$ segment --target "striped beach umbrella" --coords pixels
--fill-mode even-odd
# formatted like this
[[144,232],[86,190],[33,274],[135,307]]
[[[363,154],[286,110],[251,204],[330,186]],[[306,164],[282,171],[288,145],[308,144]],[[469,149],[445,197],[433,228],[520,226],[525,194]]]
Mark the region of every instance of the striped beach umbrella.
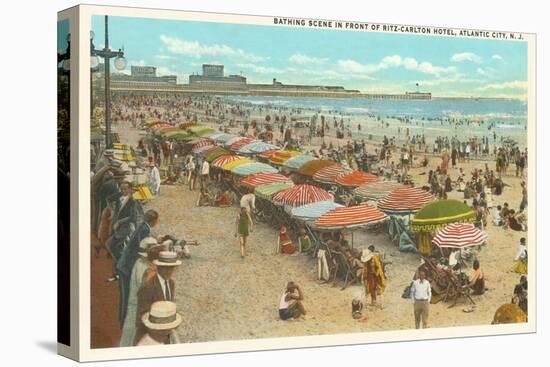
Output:
[[255,161],[251,159],[240,156],[239,155],[239,159],[234,160],[223,165],[222,167],[224,170],[231,171],[240,165],[251,163],[254,163]]
[[209,149],[208,151],[202,153],[205,158],[208,162],[212,162],[216,159],[222,156],[229,154],[229,152],[222,148],[218,146],[214,147],[216,148]]
[[436,234],[432,240],[433,243],[439,247],[456,248],[464,248],[474,246],[478,246],[484,243],[488,237],[487,233],[475,227],[475,225],[471,223],[453,223],[443,228]]
[[292,207],[296,207],[319,201],[333,201],[334,197],[326,191],[316,186],[306,184],[302,184],[293,187],[293,188],[280,192],[273,196],[274,203]]
[[335,182],[341,185],[348,187],[355,187],[372,182],[377,182],[380,178],[377,176],[369,173],[358,171],[353,171],[353,172],[340,177]]
[[360,205],[347,207],[337,208],[323,215],[314,222],[315,226],[324,229],[339,230],[343,229],[367,226],[383,222],[389,219],[389,218],[386,214],[374,207],[367,204],[362,204]]
[[287,183],[292,184],[292,180],[285,176],[278,173],[265,173],[261,173],[253,174],[248,176],[241,181],[242,186],[243,185],[251,188],[255,188],[261,186],[269,185],[277,183]]
[[305,221],[311,221],[315,220],[328,212],[337,208],[343,207],[344,206],[332,201],[320,201],[309,204],[297,207],[291,209],[291,214],[294,218]]
[[310,161],[316,160],[318,159],[310,155],[305,154],[305,155],[296,156],[289,159],[285,162],[284,161],[283,167],[286,168],[297,170],[301,168],[304,164]]
[[276,184],[265,185],[257,187],[254,191],[255,195],[261,198],[269,200],[276,194],[282,191],[289,189],[293,187],[293,184],[287,183],[274,183]]
[[313,174],[312,178],[316,181],[322,183],[331,184],[336,183],[337,179],[352,172],[350,168],[345,167],[340,164],[336,163],[336,164],[329,165],[325,167],[320,169]]
[[229,149],[233,151],[237,151],[242,147],[252,142],[257,141],[253,138],[249,137],[239,137],[241,138],[229,145],[227,144],[225,145],[229,147]]
[[278,147],[274,145],[270,144],[260,141],[254,141],[252,142],[242,146],[238,149],[238,153],[249,154],[255,154],[260,153],[265,151],[278,149]]
[[276,153],[281,151],[278,147],[277,149],[273,149],[264,151],[258,154],[258,158],[259,157],[266,159],[270,159]]
[[387,196],[393,191],[399,188],[403,188],[406,187],[402,184],[394,181],[378,181],[365,184],[358,187],[354,190],[354,194],[364,199],[377,201],[383,199]]
[[211,165],[214,167],[221,168],[226,164],[240,159],[244,157],[234,154],[227,154],[222,156],[221,156],[213,160]]
[[393,191],[378,203],[378,208],[388,214],[409,214],[414,213],[421,209],[426,204],[435,198],[429,193],[419,188],[403,187],[404,188],[399,188]]
[[225,144],[228,141],[235,138],[239,138],[240,137],[232,134],[222,133],[222,134],[214,139],[217,142],[221,144]]
[[197,126],[197,123],[193,122],[187,122],[185,123],[181,123],[178,125],[180,129],[187,129],[193,126]]
[[300,156],[301,154],[300,152],[296,151],[279,150],[270,155],[269,160],[271,164],[277,165],[279,166],[284,164],[285,162],[294,157]]
[[250,162],[252,163],[247,163],[239,165],[231,169],[231,173],[241,176],[247,176],[260,173],[276,173],[277,169],[267,164],[258,162]]
[[192,153],[198,153],[205,150],[204,148],[210,149],[209,148],[214,146],[214,143],[211,141],[206,139],[202,139],[193,145],[193,146],[191,150]]
[[151,126],[149,127],[152,129],[168,128],[172,128],[173,126],[167,123],[158,123]]
[[336,165],[337,163],[331,160],[327,160],[315,159],[317,160],[312,160],[304,163],[298,170],[298,174],[299,173],[306,176],[313,176],[317,171],[321,170],[321,169],[331,165]]

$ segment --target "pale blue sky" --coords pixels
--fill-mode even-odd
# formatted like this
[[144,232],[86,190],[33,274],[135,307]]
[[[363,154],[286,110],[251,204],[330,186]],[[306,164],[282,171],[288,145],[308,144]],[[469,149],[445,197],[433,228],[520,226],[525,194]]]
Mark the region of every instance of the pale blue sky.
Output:
[[[122,17],[109,17],[110,48],[124,47],[129,65],[156,65],[160,75],[176,74],[180,83],[187,83],[189,74],[200,72],[202,63],[220,63],[225,65],[226,74],[242,74],[252,83],[270,83],[273,77],[284,83],[338,85],[367,92],[398,93],[415,90],[417,81],[422,91],[430,91],[436,96],[525,97],[527,81],[527,42],[445,37],[431,37],[403,34],[371,33],[329,29],[315,29],[279,26],[248,25]],[[92,20],[96,47],[104,47],[104,16],[94,16]]]

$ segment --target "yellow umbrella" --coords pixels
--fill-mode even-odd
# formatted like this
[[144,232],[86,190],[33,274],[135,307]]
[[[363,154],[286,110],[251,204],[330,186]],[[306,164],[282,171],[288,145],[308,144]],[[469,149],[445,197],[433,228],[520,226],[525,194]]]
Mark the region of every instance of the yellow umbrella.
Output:
[[226,170],[230,171],[239,166],[243,164],[256,162],[254,160],[247,158],[244,157],[233,161],[226,164],[222,167],[225,171]]

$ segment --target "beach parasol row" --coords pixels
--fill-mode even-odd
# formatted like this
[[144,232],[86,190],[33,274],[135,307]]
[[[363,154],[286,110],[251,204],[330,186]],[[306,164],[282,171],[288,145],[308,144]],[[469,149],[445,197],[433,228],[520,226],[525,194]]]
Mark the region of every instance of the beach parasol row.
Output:
[[466,204],[461,201],[452,199],[446,200],[438,200],[424,206],[421,210],[417,212],[412,222],[411,229],[416,232],[428,232],[432,233],[437,231],[449,224],[461,222],[473,222],[476,218],[475,212]]
[[378,208],[388,214],[398,214],[396,215],[410,214],[414,213],[421,209],[424,205],[435,199],[431,194],[419,188],[403,187],[392,191],[392,192],[383,199],[378,202]]
[[271,185],[277,183],[282,183],[293,184],[292,180],[285,176],[278,173],[266,173],[262,172],[254,174],[248,176],[241,181],[241,184],[248,187],[253,188],[266,185]]
[[432,240],[434,244],[440,247],[453,248],[464,248],[472,246],[478,246],[484,243],[488,237],[487,233],[475,227],[475,225],[471,223],[453,223],[443,228],[436,234]]
[[389,218],[386,214],[374,207],[367,204],[362,204],[360,205],[347,207],[337,208],[319,217],[314,223],[316,227],[329,230],[337,230],[355,228],[373,225],[383,222],[389,219]]
[[273,201],[275,204],[284,205],[292,207],[296,207],[319,201],[334,201],[333,195],[322,189],[316,186],[305,184],[301,184],[280,192],[273,196]]

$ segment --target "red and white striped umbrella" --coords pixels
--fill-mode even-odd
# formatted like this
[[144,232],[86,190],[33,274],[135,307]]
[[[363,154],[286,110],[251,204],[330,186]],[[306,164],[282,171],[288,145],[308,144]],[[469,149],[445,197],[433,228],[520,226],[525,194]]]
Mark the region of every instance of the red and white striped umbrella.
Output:
[[336,208],[318,218],[314,223],[317,227],[325,229],[333,229],[333,230],[366,226],[367,226],[382,222],[389,219],[386,214],[374,207],[366,204],[362,204],[356,206]]
[[462,248],[481,245],[487,240],[488,234],[475,227],[474,223],[453,223],[440,230],[432,240],[434,244],[440,247],[457,248]]
[[245,145],[255,141],[256,139],[249,137],[242,137],[242,138],[236,141],[229,145],[229,149],[233,151],[237,151],[238,150]]
[[352,172],[352,169],[346,168],[339,164],[333,164],[319,170],[312,175],[313,179],[318,182],[330,184],[336,183],[337,179]]
[[334,199],[333,195],[322,189],[316,186],[306,184],[302,184],[280,192],[273,197],[273,203],[295,207],[296,207],[319,201],[333,201]]
[[215,167],[221,168],[226,164],[234,161],[243,158],[242,156],[234,154],[228,154],[220,157],[214,160],[211,165]]
[[215,144],[211,141],[206,139],[203,139],[194,144],[191,150],[192,153],[197,153],[204,149],[201,149],[207,146],[212,146]]
[[378,181],[376,182],[371,182],[360,186],[355,189],[354,192],[356,195],[368,200],[373,200],[377,201],[382,199],[389,195],[393,191],[399,188],[403,188],[406,187],[402,184],[394,181]]
[[269,185],[277,183],[286,183],[291,184],[293,183],[291,179],[285,176],[278,173],[266,173],[262,172],[262,173],[253,174],[244,178],[241,182],[241,184],[251,188],[254,188],[265,185]]
[[379,181],[379,177],[375,175],[368,173],[359,171],[355,171],[340,177],[336,181],[339,185],[350,187],[356,187],[367,183]]
[[400,188],[393,191],[378,203],[378,208],[386,213],[395,214],[408,214],[416,212],[422,208],[426,204],[435,199],[430,193],[418,188],[406,187]]

